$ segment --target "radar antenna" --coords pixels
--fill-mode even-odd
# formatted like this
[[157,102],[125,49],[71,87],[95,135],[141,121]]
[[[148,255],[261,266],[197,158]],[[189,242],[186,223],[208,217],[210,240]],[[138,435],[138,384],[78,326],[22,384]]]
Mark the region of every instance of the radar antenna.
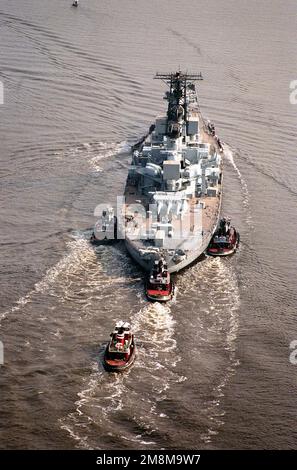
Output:
[[202,73],[195,74],[179,71],[174,73],[156,73],[154,79],[158,79],[161,80],[169,86],[169,92],[166,93],[166,99],[168,100],[167,121],[167,128],[166,133],[169,137],[174,139],[180,137],[182,133],[183,122],[186,126],[186,132],[187,134],[188,122],[187,97],[187,89],[191,86],[195,89],[193,81],[203,80]]

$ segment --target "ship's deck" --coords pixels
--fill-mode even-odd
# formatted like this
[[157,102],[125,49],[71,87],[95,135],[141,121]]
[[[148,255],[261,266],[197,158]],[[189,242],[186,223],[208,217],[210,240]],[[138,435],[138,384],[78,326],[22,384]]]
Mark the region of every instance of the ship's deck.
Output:
[[[192,250],[197,248],[197,241],[201,235],[202,229],[202,238],[201,243],[210,237],[216,227],[219,216],[221,200],[221,183],[218,186],[219,191],[217,195],[213,197],[209,196],[197,197],[188,200],[189,206],[189,210],[182,216],[182,226],[180,219],[173,219],[172,222],[174,236],[172,238],[166,237],[163,248],[170,250],[180,249],[185,251]],[[145,213],[149,208],[149,197],[138,193],[137,188],[127,183],[125,190],[125,201],[126,235],[133,243],[136,249],[142,249],[156,246],[151,239],[146,239],[143,235],[149,230],[151,222],[147,218]],[[210,153],[219,152],[215,138],[206,132],[203,119],[198,112],[200,127],[200,143],[210,143]],[[194,217],[201,202],[205,207],[199,211],[202,217]],[[183,228],[189,234],[186,236],[181,236]],[[135,204],[140,206],[135,210]]]

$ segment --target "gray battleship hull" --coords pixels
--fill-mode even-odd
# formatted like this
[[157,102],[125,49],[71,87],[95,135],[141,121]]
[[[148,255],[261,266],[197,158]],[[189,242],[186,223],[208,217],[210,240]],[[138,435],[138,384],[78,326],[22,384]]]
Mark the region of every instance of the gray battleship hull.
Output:
[[[132,146],[132,159],[128,174],[124,195],[124,202],[121,206],[117,221],[123,236],[127,250],[133,259],[146,271],[150,271],[156,261],[164,260],[170,273],[179,271],[190,265],[205,252],[216,229],[220,215],[222,191],[222,165],[223,149],[220,139],[216,136],[214,126],[206,123],[201,114],[194,82],[202,79],[201,74],[190,74],[179,72],[168,74],[158,74],[154,77],[165,82],[170,87],[164,96],[168,102],[167,115],[158,116],[146,135],[136,145]],[[115,220],[111,210],[102,212],[102,230],[111,230]]]
[[[175,263],[171,261],[170,257],[165,254],[164,258],[168,266],[168,272],[171,273],[177,272],[185,268],[191,264],[195,261],[204,253],[207,248],[212,237],[213,233],[211,233],[205,240],[202,245],[197,250],[193,250],[187,257],[179,262]],[[139,251],[134,245],[132,241],[126,238],[125,243],[127,250],[131,256],[141,267],[147,271],[150,271],[154,257],[144,259]]]
[[[198,248],[194,249],[187,253],[187,256],[179,261],[174,262],[170,254],[165,252],[164,250],[162,254],[167,264],[169,273],[174,273],[179,271],[185,268],[190,265],[200,257],[206,250],[217,227],[220,215],[220,207],[216,218],[213,222],[213,229],[204,237],[202,241],[197,239],[197,244]],[[143,256],[142,253],[136,245],[134,241],[126,237],[125,241],[125,245],[128,252],[133,259],[146,271],[150,271],[154,260],[154,254],[151,256]],[[221,199],[220,201],[220,206],[221,208]]]

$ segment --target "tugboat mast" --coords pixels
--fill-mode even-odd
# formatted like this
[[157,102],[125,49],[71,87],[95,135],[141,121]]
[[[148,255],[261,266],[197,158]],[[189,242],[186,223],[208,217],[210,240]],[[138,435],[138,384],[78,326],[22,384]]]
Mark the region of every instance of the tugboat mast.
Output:
[[179,71],[175,73],[157,73],[154,78],[164,81],[169,87],[170,91],[166,93],[166,99],[168,100],[167,121],[166,135],[170,138],[174,139],[178,138],[182,135],[183,123],[186,125],[186,132],[187,134],[188,122],[187,97],[187,87],[194,81],[203,80],[202,74],[190,74]]

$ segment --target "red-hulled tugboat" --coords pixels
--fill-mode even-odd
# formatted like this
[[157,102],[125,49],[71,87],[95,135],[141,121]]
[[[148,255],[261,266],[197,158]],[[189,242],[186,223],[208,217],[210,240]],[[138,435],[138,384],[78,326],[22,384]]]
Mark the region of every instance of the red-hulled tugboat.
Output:
[[132,334],[130,325],[126,322],[121,321],[116,324],[114,331],[111,334],[111,339],[105,350],[104,358],[103,363],[106,370],[110,371],[119,372],[125,370],[130,367],[133,363],[135,359],[136,355],[136,349],[134,341],[134,335]]
[[213,236],[207,249],[207,254],[213,256],[227,256],[235,253],[239,245],[240,240],[240,236],[234,227],[230,225],[230,219],[224,218],[220,220],[218,229],[215,232]]
[[155,261],[152,269],[147,279],[146,284],[146,295],[149,300],[153,301],[166,302],[172,299],[174,292],[174,285],[167,268],[167,266],[162,258]]

